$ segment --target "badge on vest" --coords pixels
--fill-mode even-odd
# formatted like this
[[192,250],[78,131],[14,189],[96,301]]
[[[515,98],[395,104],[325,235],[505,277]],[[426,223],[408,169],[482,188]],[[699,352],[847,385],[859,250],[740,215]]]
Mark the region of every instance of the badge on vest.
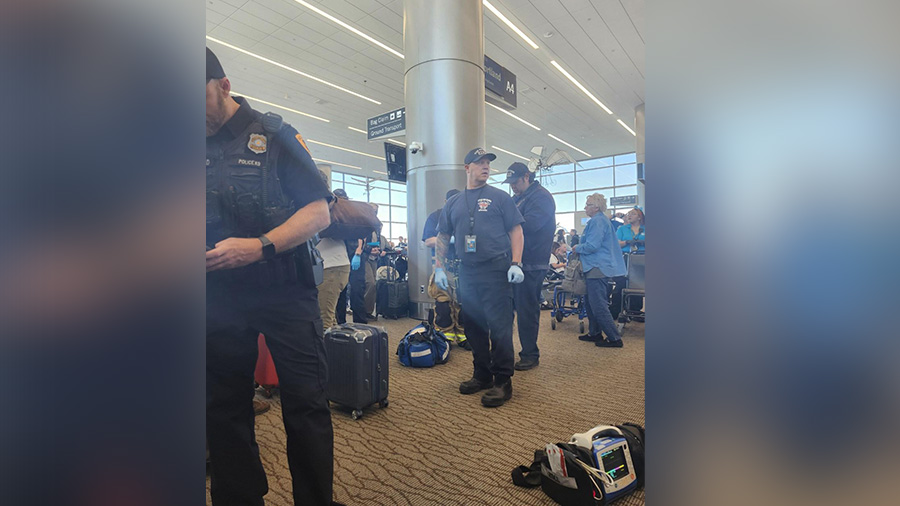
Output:
[[257,154],[262,154],[266,152],[267,148],[267,141],[265,136],[260,134],[251,134],[248,144],[248,148],[253,152]]

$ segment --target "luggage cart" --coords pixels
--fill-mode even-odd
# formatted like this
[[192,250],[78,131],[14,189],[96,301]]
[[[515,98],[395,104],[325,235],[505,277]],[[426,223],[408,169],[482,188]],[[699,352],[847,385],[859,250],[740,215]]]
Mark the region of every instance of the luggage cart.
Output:
[[567,317],[577,315],[579,320],[579,332],[584,334],[585,330],[584,319],[587,318],[587,311],[583,295],[574,295],[561,289],[561,286],[557,285],[554,289],[553,298],[553,308],[551,311],[551,329],[556,331],[557,322],[561,322]]

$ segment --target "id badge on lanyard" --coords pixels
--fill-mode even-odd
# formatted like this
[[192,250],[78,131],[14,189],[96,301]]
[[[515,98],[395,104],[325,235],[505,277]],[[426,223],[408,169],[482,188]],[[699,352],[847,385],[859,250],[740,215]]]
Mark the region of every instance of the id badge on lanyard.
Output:
[[476,241],[476,235],[465,235],[465,253],[475,253],[477,248]]

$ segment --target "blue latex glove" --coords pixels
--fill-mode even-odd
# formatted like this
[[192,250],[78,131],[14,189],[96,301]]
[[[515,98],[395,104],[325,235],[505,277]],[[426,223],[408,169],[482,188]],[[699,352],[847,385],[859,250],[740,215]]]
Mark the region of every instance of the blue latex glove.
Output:
[[515,265],[511,265],[508,271],[508,281],[511,283],[516,284],[520,283],[524,281],[524,274],[522,270],[519,266]]
[[351,270],[355,270],[359,269],[361,260],[359,255],[356,255],[352,258],[351,263]]
[[446,291],[449,286],[448,279],[445,273],[443,268],[435,268],[434,280],[435,284],[441,289]]

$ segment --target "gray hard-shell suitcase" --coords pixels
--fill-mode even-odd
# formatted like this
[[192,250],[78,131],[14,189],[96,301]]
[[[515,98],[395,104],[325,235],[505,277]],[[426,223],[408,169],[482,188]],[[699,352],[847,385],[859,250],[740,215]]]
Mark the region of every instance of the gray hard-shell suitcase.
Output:
[[383,327],[352,323],[347,323],[328,329],[325,333],[325,345],[328,367],[328,382],[326,388],[326,397],[330,401],[353,409],[351,416],[355,420],[361,417],[363,413],[362,409],[376,403],[383,408],[389,404],[387,399],[389,382],[388,337]]

